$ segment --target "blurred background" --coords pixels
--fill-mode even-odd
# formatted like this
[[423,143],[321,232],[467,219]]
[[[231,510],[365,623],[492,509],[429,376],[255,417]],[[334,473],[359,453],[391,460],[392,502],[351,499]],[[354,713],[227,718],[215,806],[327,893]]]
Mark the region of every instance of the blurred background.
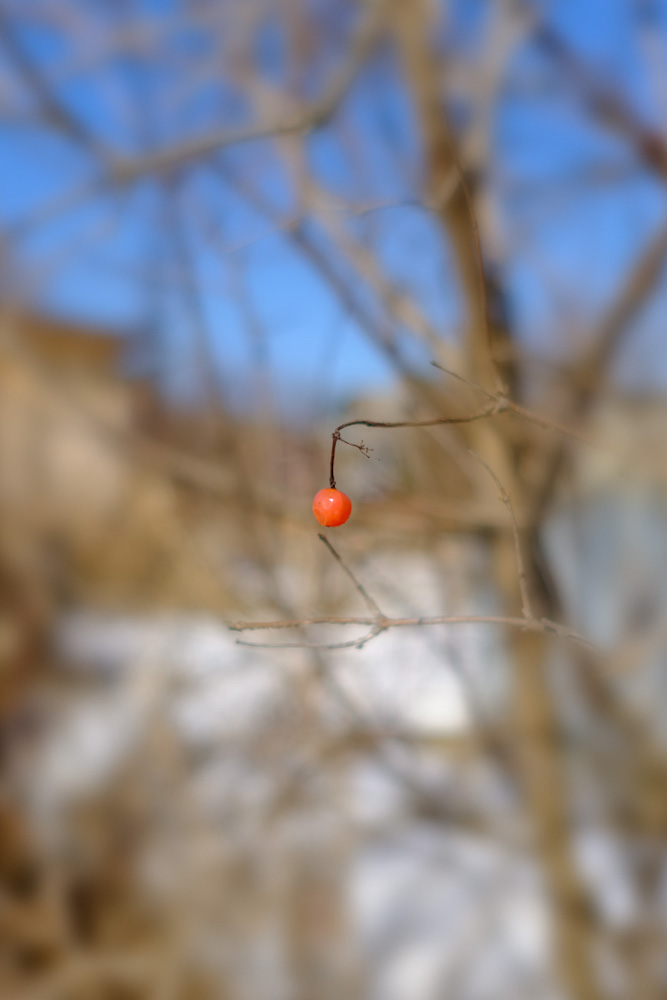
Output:
[[[0,997],[12,1000],[576,1000],[667,998],[667,1],[646,0],[0,0]],[[337,450],[336,479],[354,502],[350,522],[319,541],[311,497],[328,482],[332,430],[343,421],[412,422],[479,418],[419,428],[348,427]],[[464,619],[509,616],[515,626]],[[511,513],[523,555],[517,564]]]

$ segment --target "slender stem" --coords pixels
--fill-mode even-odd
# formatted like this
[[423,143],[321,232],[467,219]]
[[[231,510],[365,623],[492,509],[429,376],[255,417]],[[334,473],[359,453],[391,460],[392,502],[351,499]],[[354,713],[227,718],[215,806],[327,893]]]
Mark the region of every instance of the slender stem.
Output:
[[440,425],[469,423],[495,415],[499,410],[499,404],[494,401],[493,405],[488,406],[483,410],[476,413],[462,417],[448,417],[417,421],[382,422],[366,420],[354,420],[343,423],[332,432],[332,445],[331,449],[329,482],[332,489],[336,489],[335,470],[335,461],[336,447],[339,440],[362,451],[367,450],[364,445],[346,441],[341,438],[341,431],[347,427],[356,426],[385,429],[430,427]]
[[472,449],[468,449],[469,453],[479,462],[492,478],[498,488],[501,499],[508,511],[511,523],[514,542],[516,563],[521,601],[522,613],[525,618],[530,620],[533,616],[520,542],[518,525],[509,494],[496,474],[481,456]]
[[336,447],[338,440],[340,440],[340,430],[338,427],[332,434],[332,443],[330,461],[330,467],[329,480],[330,488],[334,489],[336,488],[336,484],[334,468]]
[[[496,616],[492,615],[448,616],[388,617],[381,615],[373,616],[327,616],[289,620],[259,621],[239,621],[227,624],[231,631],[277,630],[322,625],[342,626],[359,625],[366,627],[370,630],[367,636],[360,639],[351,640],[344,645],[355,646],[362,645],[382,632],[399,627],[433,626],[440,625],[449,626],[475,624],[485,624],[502,626],[526,631],[554,635],[564,640],[574,642],[594,651],[598,648],[591,640],[561,624],[545,618]],[[283,645],[301,647],[304,643],[300,643]],[[323,648],[329,648],[329,644],[321,644]]]
[[378,616],[382,616],[379,606],[356,577],[347,564],[330,542],[323,534],[319,533],[319,538],[344,571],[362,597],[372,613]]

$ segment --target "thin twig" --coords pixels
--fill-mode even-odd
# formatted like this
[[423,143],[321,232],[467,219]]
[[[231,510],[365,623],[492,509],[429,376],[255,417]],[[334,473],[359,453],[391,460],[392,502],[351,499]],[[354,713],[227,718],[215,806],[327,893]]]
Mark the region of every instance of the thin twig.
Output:
[[328,539],[322,533],[318,533],[318,537],[341,567],[351,581],[366,603],[371,611],[380,616],[382,615],[379,607],[375,601],[369,594]]
[[259,642],[254,642],[240,639],[236,640],[236,644],[242,646],[256,648],[289,649],[309,649],[332,650],[351,648],[361,649],[370,641],[378,635],[382,630],[371,628],[367,634],[361,637],[346,641],[330,643],[306,642],[269,643]]
[[[397,627],[407,627],[437,625],[455,625],[486,624],[503,626],[520,630],[555,635],[564,640],[571,641],[592,650],[597,650],[595,644],[584,636],[559,623],[546,618],[494,616],[487,615],[459,616],[428,616],[397,618],[381,616],[328,616],[289,620],[263,621],[239,621],[227,624],[231,631],[243,631],[283,629],[323,625],[343,626],[348,625],[359,625],[376,630],[375,634]],[[368,641],[375,636],[369,636],[360,640],[349,641],[348,646],[355,646]],[[293,648],[293,644],[284,644],[288,648]],[[326,644],[322,644],[322,648],[328,648]],[[301,648],[302,643],[294,644]]]
[[500,493],[500,498],[507,509],[510,517],[514,542],[517,570],[521,600],[522,611],[524,618],[532,618],[533,616],[521,548],[518,525],[509,494],[496,474],[483,458],[472,449],[468,448],[469,453],[481,464],[494,481]]
[[304,134],[327,123],[331,118],[353,83],[373,48],[379,36],[388,0],[371,0],[365,5],[365,11],[357,32],[350,45],[349,54],[324,95],[313,103],[282,118],[258,122],[233,128],[213,131],[189,142],[141,157],[115,160],[111,165],[112,178],[119,183],[129,183],[147,175],[179,167],[188,162],[200,159],[227,147],[261,139],[277,138],[284,135]]
[[518,404],[503,394],[491,392],[479,384],[433,360],[430,365],[482,393],[489,401],[490,405],[480,412],[462,417],[439,418],[421,421],[382,422],[366,420],[355,420],[342,423],[332,433],[329,482],[331,488],[336,488],[335,469],[336,446],[339,441],[357,448],[365,454],[366,450],[365,446],[347,441],[341,437],[341,430],[351,426],[365,426],[373,428],[415,428],[436,426],[442,424],[459,424],[468,423],[504,412],[510,412],[544,429],[553,430],[593,447],[602,448],[603,446],[582,433],[534,412]]
[[347,427],[356,426],[385,429],[433,427],[438,425],[459,424],[468,423],[495,415],[499,410],[495,404],[476,413],[461,417],[444,417],[419,421],[382,422],[367,420],[353,420],[340,424],[332,433],[332,444],[330,462],[330,471],[329,482],[332,489],[336,489],[335,470],[335,462],[336,446],[339,441],[364,451],[366,446],[361,446],[344,440],[341,436],[341,431]]
[[496,413],[510,412],[544,429],[553,430],[580,442],[596,448],[603,448],[603,445],[576,429],[560,423],[520,405],[503,394],[491,392],[479,384],[452,370],[435,361],[430,361],[431,366],[439,370],[485,395],[490,401],[494,401],[497,407]]

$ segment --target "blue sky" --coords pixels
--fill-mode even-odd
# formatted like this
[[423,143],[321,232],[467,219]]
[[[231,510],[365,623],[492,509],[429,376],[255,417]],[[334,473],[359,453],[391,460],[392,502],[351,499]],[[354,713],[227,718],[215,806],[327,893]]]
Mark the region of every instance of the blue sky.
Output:
[[[11,281],[38,307],[130,334],[144,330],[155,349],[150,366],[174,399],[194,398],[201,390],[201,344],[205,346],[207,377],[234,403],[249,403],[258,367],[267,367],[274,401],[285,410],[312,414],[361,393],[392,389],[395,371],[284,227],[299,208],[299,192],[273,142],[265,140],[230,149],[180,173],[171,188],[148,180],[121,191],[108,191],[27,230],[26,221],[45,204],[95,177],[98,169],[93,156],[60,130],[34,121],[39,102],[25,85],[6,40],[0,40],[0,109],[0,224],[11,253]],[[484,181],[503,251],[499,262],[517,338],[533,353],[563,359],[578,351],[643,249],[667,218],[666,186],[647,169],[631,143],[596,120],[569,78],[529,32],[508,58],[493,102]],[[207,60],[216,67],[209,33],[193,25],[184,30],[180,3],[139,0],[116,7],[92,2],[6,2],[17,44],[76,119],[110,149],[132,154],[253,118],[253,111],[231,68],[206,75]],[[390,281],[409,292],[441,338],[455,340],[464,320],[454,261],[438,223],[416,202],[421,166],[412,111],[394,57],[381,50],[359,76],[331,124],[307,138],[304,161],[348,236],[372,250]],[[530,8],[633,112],[643,125],[663,132],[667,105],[667,3],[608,0],[562,0]],[[310,15],[326,36],[314,34],[314,54],[295,83],[278,2],[252,37],[254,63],[264,88],[294,86],[308,94],[320,93],[346,44],[353,7],[312,0]],[[635,322],[617,366],[618,375],[635,388],[663,390],[667,376],[667,282],[663,282]],[[490,2],[453,1],[444,7],[437,42],[449,63],[474,75],[484,69]],[[364,312],[379,322],[389,322],[412,367],[428,372],[429,353],[408,329],[388,320],[375,297],[345,264],[318,220],[306,217],[303,230]],[[120,56],[110,43],[122,27],[121,8],[139,18],[144,46]],[[463,91],[450,96],[452,117],[462,123],[478,114],[474,96]],[[69,28],[43,14],[66,8],[74,14]],[[239,179],[263,204],[260,209],[239,190]],[[385,206],[359,216],[344,206]],[[232,29],[235,4],[224,7]]]

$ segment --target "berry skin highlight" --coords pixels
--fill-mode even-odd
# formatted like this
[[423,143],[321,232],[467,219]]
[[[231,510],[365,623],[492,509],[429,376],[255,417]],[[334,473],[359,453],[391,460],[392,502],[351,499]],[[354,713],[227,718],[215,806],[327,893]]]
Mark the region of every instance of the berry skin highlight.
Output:
[[319,491],[313,501],[313,512],[318,522],[322,525],[328,527],[340,526],[348,520],[353,506],[348,496],[335,488],[327,488]]

